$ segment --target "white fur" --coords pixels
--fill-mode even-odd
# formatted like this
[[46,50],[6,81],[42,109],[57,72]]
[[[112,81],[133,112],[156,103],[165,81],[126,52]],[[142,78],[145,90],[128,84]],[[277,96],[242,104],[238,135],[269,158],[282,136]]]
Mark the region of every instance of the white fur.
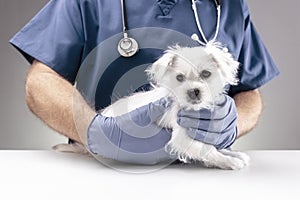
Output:
[[[224,92],[224,87],[228,84],[232,85],[237,84],[238,81],[236,77],[238,69],[239,63],[235,61],[229,53],[224,51],[213,44],[209,44],[204,47],[194,47],[192,48],[176,46],[166,51],[162,57],[146,70],[150,79],[155,85],[154,89],[146,92],[137,93],[119,100],[102,111],[102,115],[109,117],[114,117],[122,115],[142,106],[158,100],[162,98],[172,97],[174,100],[171,107],[161,118],[157,123],[160,126],[166,128],[173,128],[172,137],[166,146],[166,150],[172,154],[176,155],[182,162],[196,161],[200,161],[209,167],[216,167],[224,169],[240,169],[248,165],[249,161],[249,157],[245,153],[226,150],[218,150],[213,146],[194,140],[188,136],[185,129],[177,124],[177,114],[180,108],[199,110],[201,108],[212,108],[215,102]],[[193,89],[199,89],[201,97],[192,100],[186,92]],[[200,75],[204,70],[208,71],[212,74],[208,78],[204,78]],[[184,75],[185,78],[183,82],[176,80],[179,74]]]

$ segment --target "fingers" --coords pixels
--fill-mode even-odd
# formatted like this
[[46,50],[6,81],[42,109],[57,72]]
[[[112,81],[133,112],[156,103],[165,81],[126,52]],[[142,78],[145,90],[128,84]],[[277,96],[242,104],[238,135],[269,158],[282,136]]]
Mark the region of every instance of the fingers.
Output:
[[178,116],[177,123],[188,130],[188,135],[192,138],[196,140],[201,141],[205,143],[213,145],[218,149],[222,148],[226,148],[230,146],[235,140],[237,135],[237,127],[236,129],[237,121],[237,111],[235,106],[234,101],[231,97],[224,95],[221,101],[218,101],[216,105],[210,110],[206,109],[202,109],[197,111],[191,110],[183,110],[183,109],[178,112]]
[[163,98],[155,102],[152,102],[149,104],[136,109],[128,114],[130,115],[130,116],[133,121],[141,126],[145,126],[156,121],[168,110],[171,105],[171,101],[169,99]]
[[172,103],[172,100],[168,98],[163,98],[155,102],[149,104],[148,107],[147,112],[148,110],[148,115],[150,116],[151,120],[151,122],[157,121],[157,119],[163,115],[170,107]]
[[188,129],[187,134],[193,139],[209,144],[214,146],[218,149],[221,149],[230,147],[234,142],[237,136],[237,129],[235,129],[227,130],[227,132],[217,133],[210,132],[197,129]]
[[210,120],[214,119],[215,120],[222,120],[231,114],[237,113],[232,109],[235,109],[234,100],[230,97],[226,95],[224,95],[225,97],[220,103],[220,101],[210,109],[193,110],[189,110],[181,109],[178,113],[178,118],[185,117],[192,119]]
[[183,109],[179,110],[179,111],[177,115],[179,118],[183,118],[187,117],[185,118],[196,119],[201,119],[205,120],[206,119],[208,120],[212,118],[212,114],[211,110],[207,109],[195,110],[188,110]]
[[[169,108],[171,104],[169,100],[164,98],[146,105],[145,105],[134,110],[130,112],[120,116],[112,118],[114,122],[112,123],[117,123],[119,127],[127,126],[131,126],[135,128],[140,127],[138,128],[150,126],[159,119],[158,118],[162,116]],[[109,118],[105,120],[109,121]]]
[[177,119],[177,123],[181,126],[185,128],[199,129],[202,130],[206,131],[213,132],[217,133],[222,131],[224,127],[224,120],[222,119],[215,120],[213,119],[204,119],[198,120],[200,119],[192,119],[188,117],[180,117]]
[[209,144],[216,146],[220,144],[223,140],[224,142],[224,135],[219,133],[214,133],[197,129],[188,129],[188,135],[193,139]]

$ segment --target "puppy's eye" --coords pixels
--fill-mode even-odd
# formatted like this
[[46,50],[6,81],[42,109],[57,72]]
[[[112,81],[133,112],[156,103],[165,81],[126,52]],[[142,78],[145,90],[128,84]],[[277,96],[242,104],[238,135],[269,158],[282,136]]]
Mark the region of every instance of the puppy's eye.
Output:
[[206,79],[210,77],[211,76],[211,72],[206,70],[203,70],[200,75],[201,78]]
[[178,74],[176,77],[177,81],[181,82],[185,81],[186,77],[182,74]]

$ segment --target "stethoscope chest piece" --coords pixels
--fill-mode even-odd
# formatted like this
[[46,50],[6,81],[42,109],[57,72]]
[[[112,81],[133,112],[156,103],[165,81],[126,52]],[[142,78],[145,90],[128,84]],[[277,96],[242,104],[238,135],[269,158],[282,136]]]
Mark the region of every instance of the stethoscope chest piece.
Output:
[[128,37],[127,38],[127,34],[124,34],[124,37],[119,41],[118,48],[118,52],[119,52],[121,56],[126,57],[130,57],[136,54],[139,48],[137,41],[135,39]]
[[128,37],[127,28],[125,9],[124,0],[120,0],[121,5],[122,17],[123,33],[123,37],[119,42],[118,47],[118,51],[121,56],[126,57],[130,57],[136,54],[139,48],[137,41],[134,38]]

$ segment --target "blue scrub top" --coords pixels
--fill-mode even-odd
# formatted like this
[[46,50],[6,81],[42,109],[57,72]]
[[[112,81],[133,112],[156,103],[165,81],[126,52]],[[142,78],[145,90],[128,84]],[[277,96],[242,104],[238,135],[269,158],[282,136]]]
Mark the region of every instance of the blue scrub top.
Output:
[[[122,38],[122,22],[120,1],[116,0],[50,0],[48,4],[22,29],[9,41],[25,56],[28,61],[38,60],[50,67],[73,84],[76,79],[77,73],[85,60],[96,47],[114,37],[118,39]],[[239,74],[239,85],[230,88],[229,94],[233,96],[238,92],[256,89],[280,74],[270,55],[266,49],[250,19],[249,10],[244,0],[222,0],[222,8],[220,31],[216,40],[228,48],[230,53],[241,63]],[[196,32],[201,39],[191,7],[191,0],[125,0],[127,25],[128,30],[138,30],[142,28],[158,28],[166,30],[154,35],[148,35],[145,31],[136,36],[141,42],[148,40],[157,44],[170,39],[174,45],[174,36],[167,31],[172,30],[189,37]],[[113,60],[98,79],[95,98],[95,106],[98,110],[110,104],[114,87],[123,74],[141,65],[154,62],[162,53],[163,48],[143,48],[133,58],[125,58],[119,57]],[[216,7],[213,0],[197,0],[198,13],[203,30],[208,39],[213,37],[216,25]],[[106,44],[104,52],[108,51],[115,55],[117,51],[116,41],[112,40],[111,46]],[[101,59],[102,53],[95,60],[94,67],[101,68],[100,60],[107,60],[108,55]]]

